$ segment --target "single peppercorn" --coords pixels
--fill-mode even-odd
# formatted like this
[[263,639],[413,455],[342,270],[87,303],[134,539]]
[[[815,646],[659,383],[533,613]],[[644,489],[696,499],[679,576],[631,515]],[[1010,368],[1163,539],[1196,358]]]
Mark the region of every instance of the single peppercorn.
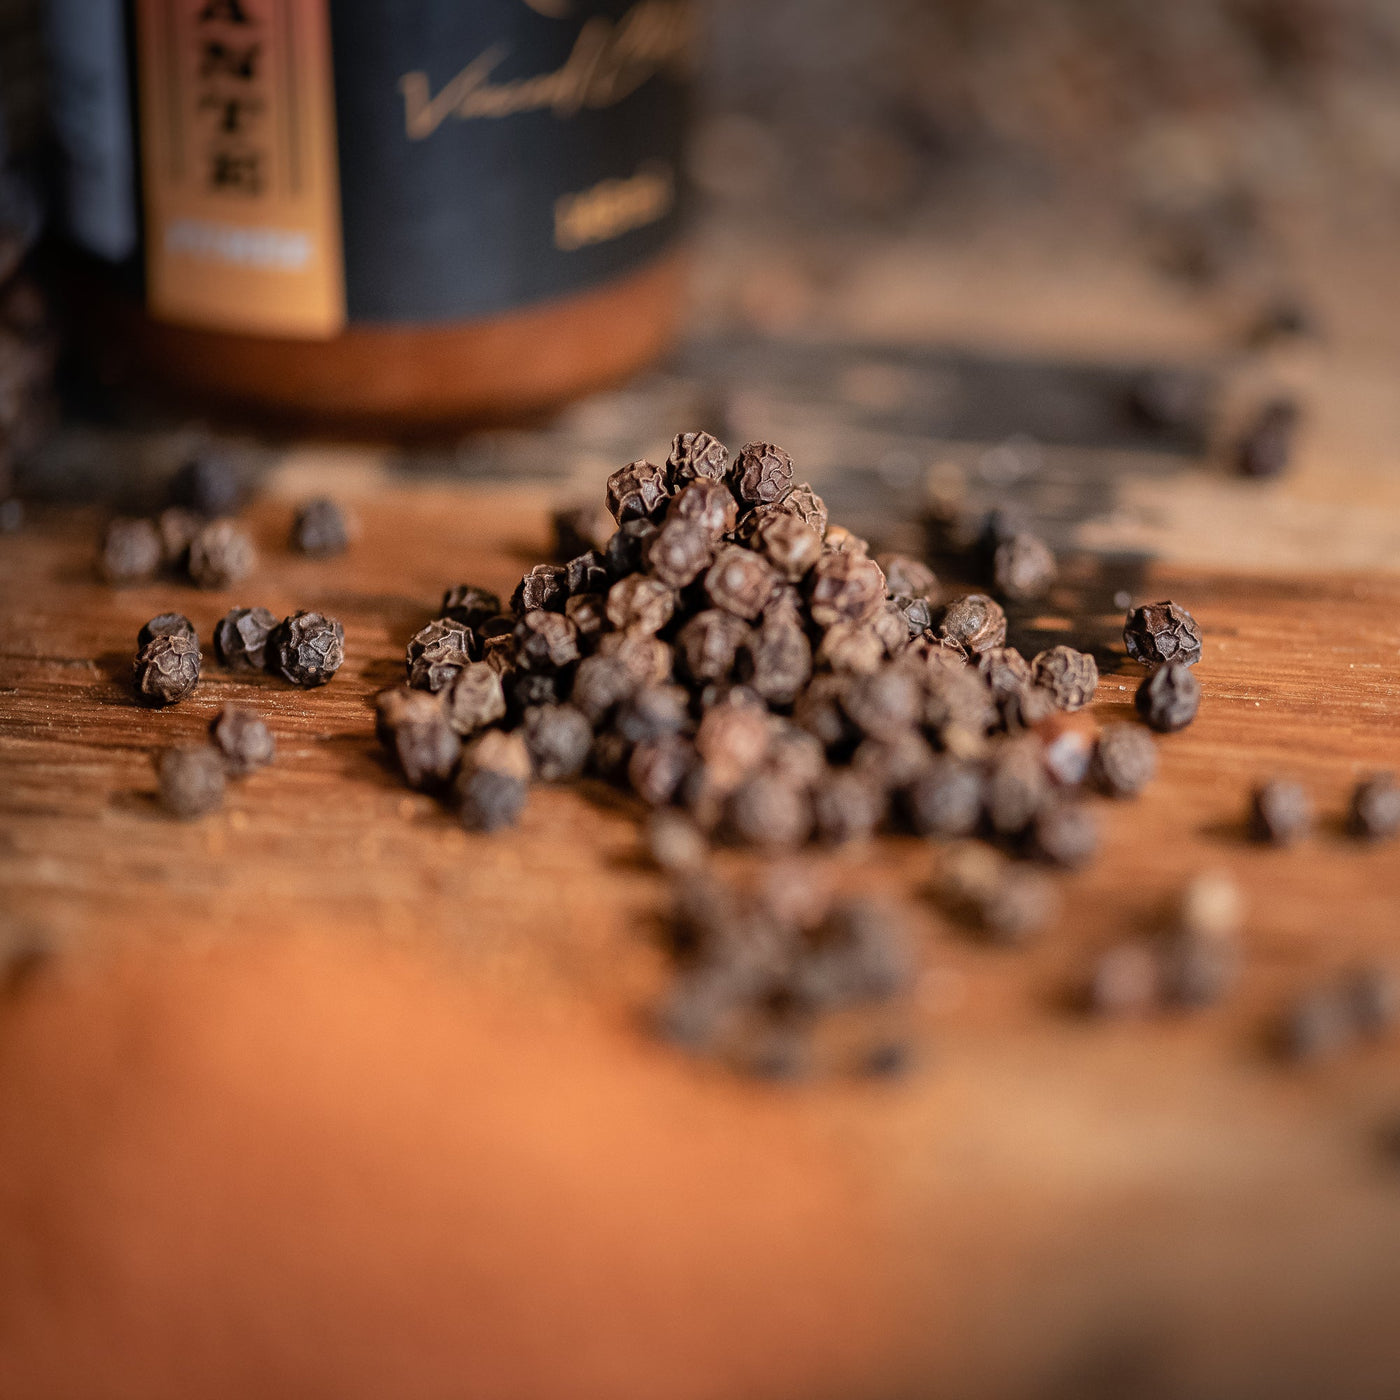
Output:
[[440,610],[441,619],[449,619],[475,631],[480,631],[486,623],[502,614],[499,597],[493,592],[468,584],[461,584],[447,590],[444,594]]
[[277,619],[268,609],[258,608],[233,608],[217,624],[214,634],[215,651],[220,661],[226,668],[236,671],[259,671],[266,668],[268,639],[277,625]]
[[1092,859],[1098,848],[1098,826],[1092,812],[1081,802],[1055,801],[1044,804],[1036,815],[1032,828],[1032,843],[1035,853],[1051,863],[1068,868],[1081,868]]
[[1111,796],[1121,798],[1137,796],[1155,776],[1157,761],[1156,747],[1150,736],[1142,729],[1130,724],[1116,723],[1104,727],[1095,743],[1091,767],[1092,780],[1104,792]]
[[563,613],[568,595],[566,570],[560,565],[541,564],[533,567],[524,575],[514,591],[511,601],[512,609],[517,618],[530,611],[542,610]]
[[667,469],[672,486],[678,490],[695,481],[723,482],[728,475],[730,455],[727,447],[710,433],[703,431],[691,431],[679,434],[674,438],[667,461]]
[[1202,693],[1199,682],[1185,663],[1172,662],[1158,668],[1139,685],[1135,698],[1135,704],[1139,714],[1150,727],[1160,732],[1177,732],[1189,725],[1196,717]]
[[211,737],[222,754],[228,772],[236,776],[244,776],[272,762],[275,756],[275,741],[265,722],[255,711],[243,706],[230,704],[224,706],[211,724]]
[[880,634],[870,623],[837,622],[824,631],[814,658],[816,666],[841,674],[854,676],[872,674],[882,667],[886,658],[886,650]]
[[610,536],[603,551],[609,572],[615,580],[642,571],[645,547],[659,527],[648,519],[629,520]]
[[650,814],[645,829],[645,842],[648,855],[658,868],[673,875],[698,870],[704,865],[708,852],[708,845],[703,834],[692,820],[678,812],[661,810]]
[[993,562],[993,578],[996,591],[1002,596],[1014,602],[1029,602],[1042,598],[1054,584],[1058,574],[1058,567],[1054,554],[1039,536],[1023,532],[996,546]]
[[190,543],[188,565],[190,577],[197,587],[211,590],[226,588],[248,577],[257,566],[257,554],[250,537],[236,521],[224,518],[212,520],[199,531]]
[[744,447],[734,470],[732,479],[735,492],[739,499],[751,506],[768,505],[782,501],[792,490],[794,483],[792,459],[784,450],[771,443],[750,443]]
[[816,533],[795,516],[784,513],[776,513],[767,517],[758,527],[755,537],[755,546],[782,578],[794,583],[800,582],[822,555],[822,542]]
[[134,670],[137,699],[142,703],[154,707],[161,707],[179,702],[191,694],[199,682],[201,655],[197,644],[192,638],[179,635],[163,635],[155,638],[139,651]]
[[578,635],[574,624],[561,614],[542,611],[532,611],[524,614],[515,629],[515,654],[517,665],[523,669],[533,671],[551,671],[570,666],[579,659]]
[[574,626],[578,635],[581,650],[587,650],[611,626],[606,613],[606,593],[588,593],[570,597],[566,605],[564,614]]
[[1032,679],[1035,686],[1050,692],[1060,709],[1072,712],[1084,708],[1092,701],[1099,679],[1097,665],[1092,655],[1061,645],[1039,653],[1032,661]]
[[225,773],[224,762],[219,752],[209,745],[178,745],[166,750],[160,757],[158,771],[160,803],[168,813],[183,819],[192,819],[217,809],[222,803],[225,790]]
[[471,655],[477,648],[476,640],[470,628],[450,618],[440,617],[429,622],[414,635],[407,644],[405,658],[407,669],[411,672],[415,663],[427,652],[445,642],[451,650]]
[[682,687],[671,685],[645,685],[633,691],[621,704],[615,720],[616,730],[631,743],[650,741],[676,734],[687,728],[689,721],[688,695]]
[[1048,782],[1043,763],[1042,745],[1038,739],[1027,737],[1008,741],[1002,744],[991,760],[984,790],[986,812],[993,829],[1000,834],[1010,836],[1022,834],[1034,822],[1049,794]]
[[669,587],[678,590],[685,587],[710,566],[714,553],[712,536],[702,524],[681,519],[667,521],[647,543],[643,551],[645,564],[651,575]]
[[1309,835],[1313,816],[1311,799],[1301,784],[1290,779],[1274,778],[1256,787],[1250,797],[1249,823],[1250,833],[1255,840],[1281,846],[1291,845]]
[[900,805],[909,825],[917,835],[948,839],[970,836],[979,824],[984,802],[984,778],[978,767],[950,756],[941,756],[936,758],[903,789]]
[[[1043,760],[1048,775],[1060,788],[1075,788],[1081,785],[1088,775],[1098,737],[1097,726],[1091,718],[1082,714],[1070,714],[1056,709],[1048,718],[1037,723],[1033,732],[1043,743]],[[1145,738],[1141,730],[1133,731]]]
[[642,634],[656,634],[669,622],[676,608],[676,591],[658,579],[639,573],[617,581],[608,592],[606,610],[609,621],[620,631],[636,628]]
[[909,671],[895,667],[885,667],[868,675],[853,677],[842,693],[841,702],[851,723],[864,735],[889,741],[911,729],[920,719],[924,704],[924,693],[915,676]]
[[468,663],[462,667],[443,689],[440,698],[442,710],[453,729],[461,736],[469,736],[503,718],[507,708],[501,677],[486,661]]
[[1245,429],[1236,446],[1236,462],[1241,475],[1257,478],[1273,478],[1288,470],[1293,454],[1295,437],[1301,420],[1301,413],[1297,402],[1290,398],[1276,398],[1263,405]]
[[488,769],[463,769],[454,783],[453,797],[460,823],[470,831],[490,834],[517,824],[526,804],[528,793],[527,782],[513,775]]
[[633,792],[651,807],[662,807],[671,803],[694,765],[695,759],[693,745],[675,734],[637,743],[632,749],[627,762],[627,780]]
[[814,492],[810,485],[804,482],[797,485],[786,495],[777,508],[795,516],[815,532],[820,538],[825,539],[829,524],[829,512],[824,500]]
[[268,648],[276,672],[291,683],[308,688],[327,684],[344,663],[344,629],[339,621],[312,611],[301,611],[281,621],[269,639]]
[[[910,640],[932,630],[935,617],[935,608],[927,599],[900,595],[891,599],[886,605],[884,614],[877,614],[877,619],[872,623],[880,632],[888,654],[897,654]],[[883,624],[879,619],[892,615],[902,627],[903,631],[893,631],[886,637]]]
[[695,747],[705,765],[709,781],[721,792],[730,792],[756,773],[767,755],[772,731],[767,713],[762,707],[755,708],[747,705],[723,704],[707,710],[695,732]]
[[595,654],[583,659],[575,672],[570,699],[596,729],[605,723],[617,705],[634,691],[639,683],[622,659]]
[[860,623],[869,621],[881,610],[886,598],[886,581],[877,563],[863,554],[834,551],[823,554],[807,575],[806,588],[812,621],[819,627],[826,628],[840,622]]
[[1192,666],[1200,660],[1202,652],[1202,636],[1199,626],[1188,611],[1169,600],[1135,608],[1128,613],[1124,631],[1125,646],[1129,657],[1146,665],[1156,666],[1172,662]]
[[204,449],[191,456],[175,472],[168,486],[171,504],[185,508],[209,519],[236,513],[242,504],[243,484],[229,456],[215,449]]
[[163,564],[167,569],[178,572],[187,572],[190,545],[204,524],[204,518],[195,512],[179,506],[171,506],[161,512],[156,522],[162,548]]
[[137,641],[138,651],[143,649],[158,636],[181,636],[193,642],[198,646],[198,639],[195,627],[187,617],[179,613],[164,613],[152,618],[142,626],[138,634]]
[[592,727],[581,711],[570,704],[529,708],[524,713],[522,731],[532,762],[534,776],[541,781],[552,782],[575,778],[582,772],[593,738]]
[[741,846],[763,850],[780,850],[796,848],[805,842],[812,828],[811,804],[807,795],[771,774],[757,773],[739,786],[730,796],[725,811],[726,834],[731,841]]
[[792,706],[811,678],[813,669],[812,649],[805,633],[798,627],[783,620],[769,621],[766,616],[760,627],[749,633],[737,655],[736,674],[768,704],[781,707]]
[[395,730],[403,723],[429,721],[442,707],[441,696],[401,686],[382,691],[376,698],[376,738],[386,747],[393,747]]
[[99,559],[99,569],[104,579],[115,586],[145,582],[153,578],[161,566],[163,553],[160,535],[151,520],[135,518],[117,518],[110,523],[105,533]]
[[565,565],[565,582],[570,601],[577,597],[604,594],[611,585],[612,579],[602,554],[595,550],[590,550],[568,561]]
[[605,634],[598,642],[597,655],[619,659],[632,675],[636,684],[659,684],[671,678],[673,663],[673,650],[658,637],[641,627],[634,627]]
[[331,498],[319,497],[305,502],[296,511],[291,529],[290,544],[294,551],[314,556],[327,557],[341,554],[347,549],[350,537],[349,526],[339,505]]
[[1033,683],[1031,666],[1020,652],[1012,648],[999,647],[986,650],[979,655],[977,668],[996,700],[1000,702],[1018,694]]
[[679,490],[669,503],[666,516],[667,523],[680,520],[688,521],[703,528],[713,542],[735,530],[738,518],[738,508],[733,494],[722,480],[701,479],[692,482]]
[[939,584],[933,570],[921,561],[906,555],[889,553],[877,556],[877,562],[885,575],[890,596],[924,600],[930,603],[937,603],[939,595]]
[[874,834],[884,819],[888,808],[888,802],[883,790],[863,774],[848,768],[831,770],[813,786],[811,800],[816,830],[820,839],[832,845],[865,840]]
[[636,519],[659,520],[671,493],[667,470],[644,460],[637,460],[621,468],[609,477],[606,486],[606,501],[608,508],[620,527]]
[[1400,829],[1400,786],[1393,773],[1376,773],[1362,780],[1353,791],[1349,806],[1348,823],[1351,834],[1371,841],[1380,841],[1392,839]]
[[983,594],[971,594],[957,600],[948,606],[939,627],[940,635],[964,647],[975,655],[992,649],[1005,647],[1007,622],[1003,608],[993,599]]
[[431,791],[444,786],[453,778],[462,750],[462,741],[439,707],[419,718],[404,720],[395,727],[393,739],[394,753],[407,784],[412,788]]
[[728,679],[734,669],[739,648],[749,636],[749,627],[740,619],[719,609],[707,609],[692,616],[676,635],[675,646],[685,674],[693,684],[701,685]]
[[948,666],[925,672],[923,726],[947,748],[967,747],[966,740],[980,741],[997,723],[998,713],[991,691],[978,672],[968,666]]
[[704,591],[713,605],[746,621],[752,621],[758,617],[768,602],[777,581],[777,576],[769,563],[759,555],[739,546],[726,546],[719,550],[713,564],[704,577]]
[[446,631],[421,645],[410,644],[410,659],[408,663],[408,681],[413,688],[438,693],[452,683],[472,661],[472,654],[465,642],[465,633],[454,625]]

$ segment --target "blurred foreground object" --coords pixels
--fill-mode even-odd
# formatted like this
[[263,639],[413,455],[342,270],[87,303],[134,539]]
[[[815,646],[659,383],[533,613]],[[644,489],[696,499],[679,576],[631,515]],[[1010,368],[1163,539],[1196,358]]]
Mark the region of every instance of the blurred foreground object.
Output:
[[132,360],[185,390],[297,417],[390,425],[508,417],[546,407],[637,368],[665,344],[677,309],[678,170],[691,19],[687,0],[596,0],[557,6],[496,0],[468,7],[432,0],[387,8],[360,0],[330,8],[328,1],[162,5],[136,0],[125,27],[121,0],[55,0],[48,11],[55,129],[63,156],[67,232],[102,292],[95,326],[109,362]]

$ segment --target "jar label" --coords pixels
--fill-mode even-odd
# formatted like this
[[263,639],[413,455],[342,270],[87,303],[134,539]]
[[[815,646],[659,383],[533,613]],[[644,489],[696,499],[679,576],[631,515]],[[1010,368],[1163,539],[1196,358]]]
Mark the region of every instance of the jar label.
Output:
[[605,281],[662,252],[676,233],[680,195],[679,156],[692,17],[689,0],[394,0],[134,0],[146,292],[149,310],[160,319],[214,329],[288,337],[329,338],[350,322],[419,323],[486,317]]

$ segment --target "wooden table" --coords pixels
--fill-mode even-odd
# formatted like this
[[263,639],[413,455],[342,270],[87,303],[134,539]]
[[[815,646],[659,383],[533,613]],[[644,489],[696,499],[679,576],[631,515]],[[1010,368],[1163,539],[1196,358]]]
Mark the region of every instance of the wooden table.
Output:
[[[1363,958],[1399,955],[1400,854],[1347,839],[1339,819],[1358,775],[1400,763],[1396,692],[1400,576],[1374,565],[1393,526],[1385,438],[1394,404],[1309,437],[1297,474],[1282,488],[1232,482],[1209,463],[1126,479],[1114,512],[1057,526],[1062,547],[1137,543],[1135,592],[1185,603],[1206,632],[1199,721],[1161,744],[1161,777],[1139,801],[1104,807],[1105,850],[1091,870],[1061,878],[1065,911],[1043,940],[1017,953],[982,946],[928,897],[940,855],[915,839],[889,838],[830,863],[835,884],[900,900],[921,945],[924,973],[903,1018],[920,1060],[907,1079],[879,1085],[834,1072],[797,1087],[765,1088],[654,1042],[644,1022],[668,975],[654,932],[665,888],[640,857],[632,808],[589,791],[536,789],[519,830],[494,838],[465,834],[431,799],[404,790],[372,740],[372,695],[401,675],[403,647],[446,585],[468,580],[505,591],[547,547],[547,510],[564,488],[394,474],[378,452],[309,447],[282,460],[248,516],[264,557],[254,581],[226,595],[165,583],[115,592],[93,578],[96,510],[46,505],[0,553],[0,932],[57,946],[58,959],[11,994],[0,1027],[0,1267],[0,1393],[90,1393],[100,1371],[112,1394],[246,1393],[257,1387],[330,1394],[1289,1396],[1392,1396],[1400,1366],[1400,1167],[1379,1140],[1400,1115],[1400,1044],[1377,1045],[1301,1071],[1270,1057],[1265,1032],[1290,997]],[[1185,879],[1208,868],[1229,871],[1248,897],[1241,986],[1222,1008],[1141,1023],[1091,1024],[1065,1005],[1094,950],[1146,928]],[[136,629],[156,611],[186,610],[204,638],[231,604],[321,608],[344,620],[348,661],[330,686],[310,693],[208,667],[194,697],[166,712],[135,707],[127,681]],[[221,813],[174,824],[154,806],[154,753],[198,735],[229,699],[261,707],[279,742],[276,765],[232,787]],[[1293,851],[1262,850],[1243,839],[1242,807],[1251,782],[1283,769],[1307,781],[1323,816],[1316,837]],[[362,533],[343,561],[311,562],[284,549],[292,502],[329,482],[359,517]],[[1099,595],[1069,590],[1036,620],[1038,632],[1111,644],[1118,617]],[[1310,371],[1322,424],[1386,359],[1344,346]],[[1100,719],[1126,718],[1139,672],[1118,651],[1093,707]],[[1340,441],[1351,449],[1333,478],[1321,464]],[[597,485],[598,461],[581,453],[574,474]],[[1161,516],[1185,502],[1200,530]]]

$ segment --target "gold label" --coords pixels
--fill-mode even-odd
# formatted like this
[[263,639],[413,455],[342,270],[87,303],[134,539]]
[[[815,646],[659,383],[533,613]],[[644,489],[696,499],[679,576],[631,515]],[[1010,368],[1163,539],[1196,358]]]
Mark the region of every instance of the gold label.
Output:
[[136,0],[148,307],[160,319],[220,330],[310,339],[331,337],[345,325],[345,313],[328,0]]
[[670,168],[659,160],[646,163],[629,178],[604,180],[581,192],[560,196],[554,204],[554,245],[562,251],[569,251],[611,239],[662,219],[675,205],[675,178]]

